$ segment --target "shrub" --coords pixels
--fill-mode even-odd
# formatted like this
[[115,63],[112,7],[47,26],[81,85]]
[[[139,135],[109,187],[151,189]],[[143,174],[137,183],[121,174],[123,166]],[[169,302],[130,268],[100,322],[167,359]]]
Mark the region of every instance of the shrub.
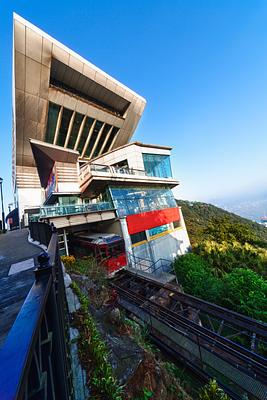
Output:
[[66,269],[71,269],[74,265],[76,261],[75,257],[73,256],[61,256],[61,259]]
[[256,319],[267,321],[267,283],[263,278],[253,271],[243,268],[237,268],[220,279],[213,276],[204,260],[197,254],[190,253],[176,259],[174,263],[175,271],[179,282],[183,287],[185,292],[230,309]]
[[230,400],[229,396],[224,393],[223,389],[220,388],[217,383],[215,379],[211,379],[208,384],[203,387],[200,391],[199,396],[199,400]]
[[186,292],[194,295],[208,301],[216,302],[218,297],[220,297],[221,287],[221,283],[213,276],[203,258],[196,254],[188,253],[175,259],[174,266],[175,271],[179,282],[183,287]]
[[222,281],[223,285],[223,290],[221,300],[221,305],[246,315],[263,321],[267,321],[267,282],[260,276],[256,273],[248,269],[237,268],[225,276]]
[[230,242],[223,241],[219,243],[213,240],[205,240],[194,246],[194,252],[204,258],[206,263],[210,268],[212,273],[216,276],[221,277],[226,273],[231,271],[236,268],[248,268],[262,275],[266,274],[267,264],[267,251],[264,249],[258,248],[248,243],[242,244],[236,241]]

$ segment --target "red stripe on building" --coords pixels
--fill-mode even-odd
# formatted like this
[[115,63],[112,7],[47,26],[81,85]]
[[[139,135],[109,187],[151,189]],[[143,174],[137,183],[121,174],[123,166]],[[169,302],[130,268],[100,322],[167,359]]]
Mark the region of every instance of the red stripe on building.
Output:
[[179,209],[177,207],[171,208],[146,212],[138,214],[128,215],[126,218],[129,234],[133,234],[159,226],[167,224],[180,219]]

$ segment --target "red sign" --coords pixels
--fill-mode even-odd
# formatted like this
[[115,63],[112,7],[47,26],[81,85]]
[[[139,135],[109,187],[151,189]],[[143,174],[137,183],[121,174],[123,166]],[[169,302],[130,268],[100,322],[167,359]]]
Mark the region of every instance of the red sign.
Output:
[[180,216],[179,210],[176,206],[175,208],[171,208],[165,209],[146,212],[138,214],[128,215],[126,218],[129,234],[133,234],[147,230],[152,228],[170,223],[179,220]]

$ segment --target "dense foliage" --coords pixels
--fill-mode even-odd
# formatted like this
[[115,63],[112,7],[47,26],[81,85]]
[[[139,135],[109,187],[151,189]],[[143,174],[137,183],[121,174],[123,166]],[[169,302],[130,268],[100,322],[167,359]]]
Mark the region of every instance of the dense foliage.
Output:
[[178,201],[182,208],[188,231],[191,240],[193,253],[188,254],[179,258],[175,261],[175,269],[179,280],[187,292],[211,302],[218,304],[262,321],[267,321],[267,284],[266,280],[267,268],[267,229],[258,224],[205,203]]
[[[232,234],[238,242],[239,240],[238,235],[241,233],[242,234],[241,243],[247,242],[252,244],[256,244],[267,249],[267,229],[263,226],[257,223],[241,217],[235,214],[226,211],[213,205],[200,202],[191,202],[183,200],[177,200],[178,205],[182,207],[182,210],[192,245],[193,245],[203,240],[203,233],[206,237],[207,233],[206,228],[208,226],[210,231],[213,225],[214,229],[212,233],[215,240],[219,238],[214,236],[217,230],[220,240],[218,241],[224,240],[228,241]],[[228,220],[230,226],[226,224]],[[238,230],[238,234],[235,231]]]
[[203,299],[231,309],[249,316],[267,322],[267,282],[256,273],[248,269],[242,268],[237,268],[230,272],[219,278],[214,275],[207,264],[200,255],[189,253],[176,259],[174,265],[177,276],[185,291]]

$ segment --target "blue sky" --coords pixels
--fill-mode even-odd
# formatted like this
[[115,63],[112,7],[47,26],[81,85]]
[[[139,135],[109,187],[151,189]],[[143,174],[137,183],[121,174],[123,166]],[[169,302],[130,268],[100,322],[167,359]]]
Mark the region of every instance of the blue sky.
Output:
[[181,185],[176,192],[176,196],[193,200],[208,200],[232,196],[266,187],[267,157],[267,1],[253,0],[168,0],[102,1],[98,0],[54,1],[12,1],[2,0],[0,10],[0,77],[1,81],[0,112],[0,133],[1,137],[0,174],[4,179],[4,194],[6,204],[12,201],[11,165],[12,59],[12,11],[16,12],[146,98],[147,106],[134,138],[139,141],[174,146],[172,159],[174,175],[181,181]]

